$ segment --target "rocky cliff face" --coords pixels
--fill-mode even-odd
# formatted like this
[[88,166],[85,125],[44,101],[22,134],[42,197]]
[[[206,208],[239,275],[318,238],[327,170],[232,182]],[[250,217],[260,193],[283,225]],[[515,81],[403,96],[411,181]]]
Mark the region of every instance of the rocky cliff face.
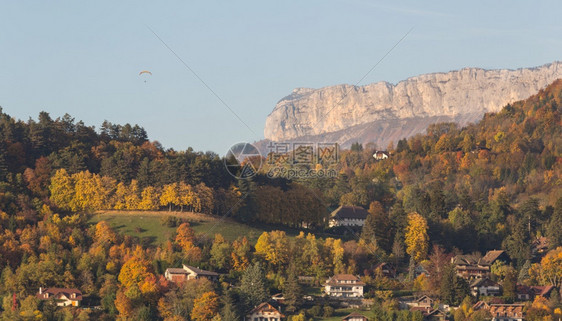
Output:
[[485,112],[496,112],[508,103],[527,98],[562,76],[562,62],[555,62],[539,67],[514,70],[487,70],[475,68],[467,68],[446,73],[433,73],[410,78],[395,85],[385,82],[376,83],[363,86],[339,85],[319,89],[297,88],[288,96],[280,100],[267,118],[264,132],[266,139],[274,141],[291,141],[297,138],[320,139],[329,138],[344,145],[355,141],[364,142],[374,141],[383,148],[389,142],[421,132],[432,122],[445,121],[455,121],[462,124],[480,119]]

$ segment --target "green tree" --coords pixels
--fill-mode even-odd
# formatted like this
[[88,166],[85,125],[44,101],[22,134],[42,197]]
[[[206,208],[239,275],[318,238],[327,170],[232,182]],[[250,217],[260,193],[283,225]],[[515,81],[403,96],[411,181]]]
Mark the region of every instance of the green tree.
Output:
[[440,297],[446,304],[455,305],[455,306],[459,305],[464,298],[469,292],[468,285],[465,280],[457,276],[453,265],[450,264],[444,267],[443,272],[440,289]]
[[224,238],[221,234],[215,234],[215,238],[211,248],[211,263],[220,269],[228,269],[230,261],[230,255],[232,251],[232,247]]
[[369,214],[362,229],[361,238],[368,242],[372,243],[386,251],[390,251],[391,247],[392,228],[392,224],[389,217],[388,217],[379,201],[375,201],[370,204],[369,210]]
[[548,224],[546,233],[548,238],[549,244],[549,248],[552,249],[562,246],[562,233],[559,231],[562,231],[562,196],[556,202],[551,218]]
[[283,295],[285,299],[285,303],[287,306],[287,311],[292,313],[298,310],[302,301],[302,288],[298,283],[298,279],[296,269],[293,263],[289,268],[288,275],[283,288]]
[[241,296],[247,308],[252,308],[265,301],[269,298],[269,294],[267,289],[265,276],[262,268],[258,261],[247,268],[244,272],[242,276],[240,290]]

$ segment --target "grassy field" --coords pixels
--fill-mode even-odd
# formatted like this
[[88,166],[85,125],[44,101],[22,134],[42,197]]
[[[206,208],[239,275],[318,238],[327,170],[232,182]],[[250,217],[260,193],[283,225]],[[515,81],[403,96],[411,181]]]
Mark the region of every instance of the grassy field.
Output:
[[231,241],[240,236],[246,236],[250,242],[255,243],[263,230],[258,228],[252,227],[227,219],[222,220],[218,217],[196,213],[176,212],[136,212],[114,211],[106,211],[93,214],[89,221],[94,224],[103,220],[109,223],[118,232],[138,238],[142,240],[144,244],[151,244],[153,245],[162,244],[172,236],[176,228],[174,227],[169,227],[162,223],[162,218],[168,216],[175,216],[189,222],[196,233],[206,235],[212,239],[216,233],[222,234],[225,238]]

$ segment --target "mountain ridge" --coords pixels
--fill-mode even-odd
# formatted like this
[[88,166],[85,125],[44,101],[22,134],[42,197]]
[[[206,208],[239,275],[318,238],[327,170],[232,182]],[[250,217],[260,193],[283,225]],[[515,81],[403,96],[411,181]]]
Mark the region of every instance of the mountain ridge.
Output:
[[[562,76],[562,62],[556,61],[551,63],[529,68],[507,69],[488,69],[469,67],[447,72],[438,72],[410,77],[395,84],[386,81],[359,86],[345,84],[323,87],[318,89],[299,87],[280,100],[267,118],[264,133],[266,139],[273,141],[289,141],[305,137],[318,140],[329,133],[332,138],[337,138],[335,133],[342,133],[341,139],[336,140],[345,147],[350,141],[369,142],[368,138],[385,126],[384,121],[390,122],[402,119],[418,119],[423,122],[427,122],[432,118],[438,119],[443,115],[462,125],[477,120],[487,112],[497,112],[505,105],[531,96]],[[424,128],[414,132],[403,131],[395,126],[391,134],[392,138],[383,137],[377,138],[377,145],[385,146],[391,141],[423,132]],[[355,131],[356,125],[373,124],[370,130]]]

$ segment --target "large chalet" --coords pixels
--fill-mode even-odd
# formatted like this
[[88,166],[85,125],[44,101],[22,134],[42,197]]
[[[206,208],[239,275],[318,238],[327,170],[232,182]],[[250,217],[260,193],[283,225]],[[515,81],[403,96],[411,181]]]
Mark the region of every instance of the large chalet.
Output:
[[455,267],[457,275],[465,279],[469,280],[477,278],[489,278],[491,275],[491,266],[497,261],[503,261],[509,264],[510,260],[504,250],[493,250],[487,252],[485,256],[479,259],[472,255],[458,255],[452,258],[451,262]]
[[369,212],[363,208],[358,206],[340,206],[330,214],[329,225],[330,227],[345,226],[363,226],[367,217]]
[[359,278],[353,275],[349,274],[338,274],[328,279],[325,284],[325,293],[331,297],[348,298],[363,298],[363,287],[366,285]]

